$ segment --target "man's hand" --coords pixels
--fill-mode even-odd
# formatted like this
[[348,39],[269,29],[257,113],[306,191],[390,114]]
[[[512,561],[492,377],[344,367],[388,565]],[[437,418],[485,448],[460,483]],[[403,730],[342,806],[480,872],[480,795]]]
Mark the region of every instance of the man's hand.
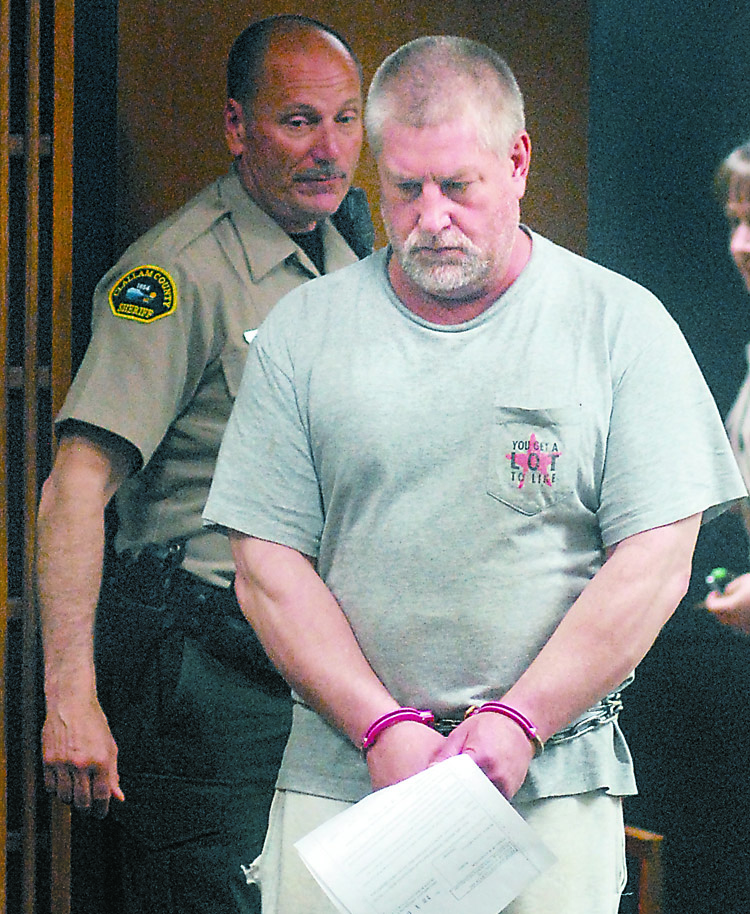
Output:
[[[434,761],[445,745],[446,739],[430,727],[420,723],[411,721],[404,721],[388,728],[381,733],[374,744],[367,752],[366,757],[372,785],[374,790],[399,782],[429,767]],[[448,753],[447,757],[455,753]]]
[[723,593],[712,592],[706,597],[705,604],[706,608],[722,623],[733,627],[745,633],[750,635],[750,574],[744,574],[731,581],[726,587]]
[[520,727],[508,718],[491,712],[474,715],[463,722],[445,738],[444,745],[433,761],[437,762],[459,754],[469,754],[478,766],[507,799],[511,799],[522,785],[534,754],[534,746]]
[[42,744],[45,785],[47,791],[82,812],[102,819],[108,812],[110,799],[124,801],[125,797],[120,787],[117,769],[117,747],[111,734],[105,715],[95,698],[81,706],[70,702],[48,710],[42,733]]
[[105,508],[136,464],[135,447],[114,435],[90,429],[88,433],[64,435],[60,440],[53,469],[42,489],[37,526],[36,577],[45,660],[45,692],[47,716],[41,736],[46,789],[64,802],[97,816],[106,816],[111,798],[124,800],[117,773],[117,748],[96,696],[96,679],[94,665],[94,621],[101,585],[105,538]]

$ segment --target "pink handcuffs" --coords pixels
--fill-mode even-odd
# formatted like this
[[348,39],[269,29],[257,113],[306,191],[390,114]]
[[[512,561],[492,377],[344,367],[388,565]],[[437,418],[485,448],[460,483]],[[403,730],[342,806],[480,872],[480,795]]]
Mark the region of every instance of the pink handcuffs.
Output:
[[[407,707],[403,707],[387,713],[375,719],[366,730],[361,740],[361,747],[363,754],[372,747],[381,733],[390,727],[398,723],[408,721],[430,725],[436,720],[433,711]],[[481,705],[469,707],[464,716],[464,720],[478,713],[491,712],[503,715],[518,725],[535,748],[535,754],[541,753],[544,749],[544,744],[539,736],[535,725],[525,715],[513,708],[500,702],[490,701]]]

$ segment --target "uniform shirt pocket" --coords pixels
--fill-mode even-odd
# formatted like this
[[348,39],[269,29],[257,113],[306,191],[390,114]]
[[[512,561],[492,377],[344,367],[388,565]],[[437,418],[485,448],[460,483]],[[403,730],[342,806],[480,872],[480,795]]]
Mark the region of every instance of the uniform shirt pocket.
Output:
[[569,496],[574,489],[578,465],[578,446],[580,415],[580,406],[575,405],[546,408],[496,406],[494,410],[489,453],[488,482],[487,494],[524,515],[532,516]]
[[231,400],[234,400],[238,392],[243,374],[249,347],[244,341],[241,347],[228,347],[222,352],[221,359],[221,363],[227,389]]

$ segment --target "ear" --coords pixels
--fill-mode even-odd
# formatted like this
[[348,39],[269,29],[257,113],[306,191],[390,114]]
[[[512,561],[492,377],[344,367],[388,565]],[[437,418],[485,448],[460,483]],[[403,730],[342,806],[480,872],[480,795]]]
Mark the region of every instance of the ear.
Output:
[[246,131],[244,111],[242,105],[234,99],[228,98],[223,112],[225,136],[229,150],[233,157],[241,156],[245,149]]
[[530,167],[531,149],[531,144],[529,135],[523,130],[517,137],[511,150],[510,156],[512,165],[512,177],[518,183],[519,199],[524,195]]

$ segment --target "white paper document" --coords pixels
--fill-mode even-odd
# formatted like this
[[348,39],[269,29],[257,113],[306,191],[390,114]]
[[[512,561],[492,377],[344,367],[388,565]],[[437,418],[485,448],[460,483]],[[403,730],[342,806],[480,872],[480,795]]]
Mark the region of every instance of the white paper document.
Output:
[[306,866],[342,914],[498,914],[538,875],[555,860],[552,854],[468,755],[459,754],[404,781],[375,792],[300,839],[295,845]]

